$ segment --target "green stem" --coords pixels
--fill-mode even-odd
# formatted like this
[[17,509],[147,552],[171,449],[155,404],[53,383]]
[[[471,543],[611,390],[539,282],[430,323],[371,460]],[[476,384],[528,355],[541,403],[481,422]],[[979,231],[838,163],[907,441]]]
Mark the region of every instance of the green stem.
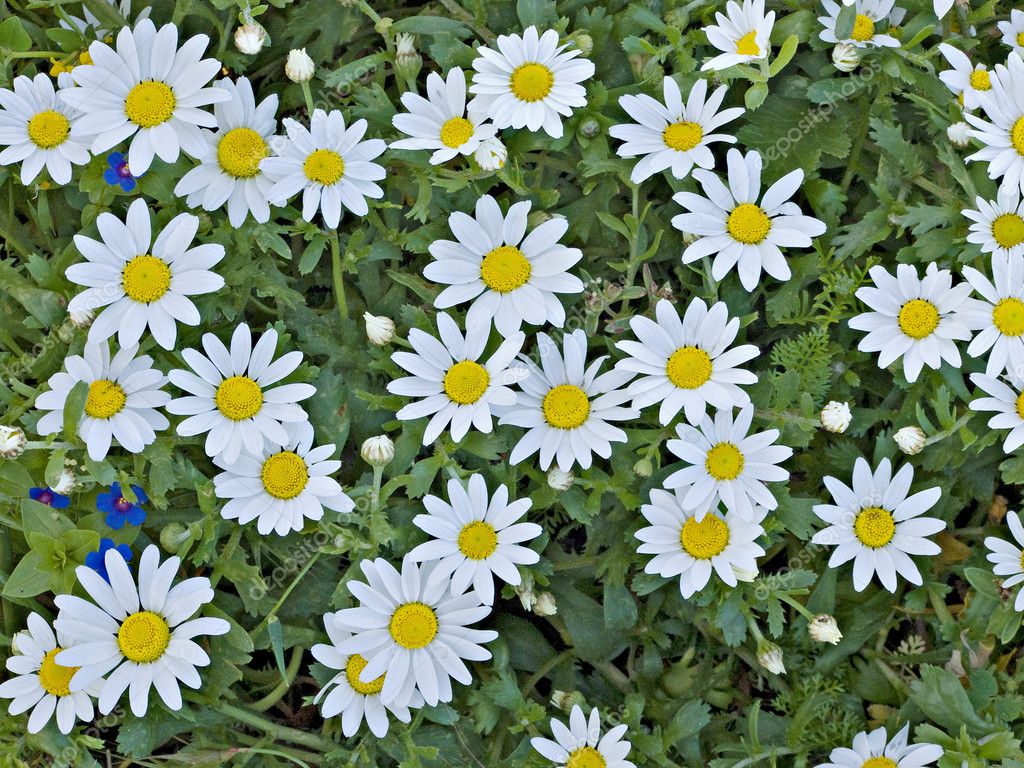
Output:
[[788,593],[780,592],[774,595],[781,601],[786,603],[794,608],[809,621],[813,621],[815,617],[803,604],[793,598]]
[[286,694],[290,688],[299,670],[305,650],[302,646],[295,646],[285,672],[285,676],[273,690],[261,699],[249,705],[250,709],[256,712],[265,712],[280,701]]
[[317,561],[322,553],[318,550],[310,559],[282,594],[271,610],[254,630],[250,633],[252,637],[256,637],[265,627],[271,618],[277,614],[277,612],[297,585],[305,576]]
[[332,274],[334,291],[336,298],[340,318],[343,326],[347,323],[349,316],[344,284],[339,240],[337,230],[330,232],[330,241],[332,260]]
[[263,732],[278,740],[309,747],[316,751],[326,752],[331,750],[334,746],[317,735],[278,724],[249,710],[227,703],[222,703],[217,706],[220,712],[238,721]]
[[314,107],[310,86],[308,81],[301,82],[301,87],[309,116],[312,118]]

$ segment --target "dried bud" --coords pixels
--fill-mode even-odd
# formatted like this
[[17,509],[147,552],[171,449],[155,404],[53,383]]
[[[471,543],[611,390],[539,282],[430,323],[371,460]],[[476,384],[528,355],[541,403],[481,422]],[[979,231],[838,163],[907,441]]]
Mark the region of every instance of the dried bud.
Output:
[[786,673],[783,661],[783,653],[780,647],[766,640],[762,639],[758,645],[757,659],[759,664],[766,670],[771,673],[780,675]]
[[314,73],[315,67],[314,63],[306,52],[305,48],[300,49],[294,49],[289,52],[285,66],[285,71],[286,75],[292,82],[299,83],[305,83],[312,79]]
[[65,466],[52,490],[57,493],[65,496],[70,494],[74,489],[77,483],[77,479],[75,474],[70,467]]
[[817,642],[829,643],[835,645],[839,643],[843,636],[839,630],[835,618],[827,614],[818,614],[808,625],[808,632],[812,639]]
[[362,458],[373,467],[378,468],[384,467],[393,460],[395,452],[395,447],[393,441],[386,435],[372,436],[363,442],[360,453]]
[[846,73],[852,72],[859,66],[861,59],[861,55],[859,49],[850,43],[840,42],[835,45],[832,54],[833,63],[837,70]]
[[575,478],[571,472],[565,472],[556,467],[552,467],[547,474],[547,482],[549,487],[557,491],[566,491],[573,485]]
[[536,615],[543,616],[551,616],[557,614],[557,608],[554,597],[550,592],[543,592],[536,596],[536,601],[533,607],[533,611]]
[[254,22],[250,22],[238,27],[235,31],[234,36],[234,43],[237,50],[242,53],[248,55],[255,55],[263,48],[267,40],[267,34],[264,28],[260,25]]
[[820,421],[824,429],[830,432],[837,433],[844,433],[849,426],[851,421],[851,411],[847,402],[830,401],[820,412]]
[[17,427],[6,426],[0,425],[0,457],[7,459],[15,459],[23,453],[27,440],[23,430]]
[[508,154],[507,149],[500,139],[494,137],[481,142],[478,148],[474,154],[474,158],[482,170],[492,172],[499,170],[504,167]]
[[950,142],[955,146],[959,148],[965,148],[969,146],[971,138],[970,127],[966,122],[961,121],[951,124],[947,129],[947,135]]
[[926,435],[918,426],[909,426],[901,429],[896,432],[893,438],[902,452],[909,455],[916,455],[922,451],[926,442]]
[[395,323],[391,318],[384,316],[376,316],[366,311],[363,316],[367,336],[370,343],[376,346],[384,346],[390,343],[394,336],[395,332]]

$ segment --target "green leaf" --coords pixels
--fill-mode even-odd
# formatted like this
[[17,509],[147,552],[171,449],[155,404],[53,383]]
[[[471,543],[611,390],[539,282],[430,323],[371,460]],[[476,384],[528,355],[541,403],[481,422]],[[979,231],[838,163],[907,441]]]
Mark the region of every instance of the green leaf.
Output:
[[958,678],[943,669],[932,666],[922,666],[920,679],[911,683],[911,698],[930,720],[942,726],[955,731],[964,726],[972,734],[980,737],[996,730],[991,723],[985,721],[976,713],[973,705]]
[[32,41],[29,35],[25,30],[17,16],[11,15],[0,24],[0,48],[14,52],[24,52],[29,50],[32,46]]
[[70,390],[65,401],[63,415],[63,436],[65,440],[72,441],[77,437],[79,424],[82,418],[89,392],[89,384],[83,381],[79,381]]
[[9,577],[3,588],[3,596],[16,599],[33,597],[48,590],[51,573],[46,569],[39,553],[30,551],[23,557]]
[[799,39],[797,35],[793,34],[787,38],[780,49],[778,54],[769,67],[769,75],[774,76],[781,72],[792,59],[797,50]]

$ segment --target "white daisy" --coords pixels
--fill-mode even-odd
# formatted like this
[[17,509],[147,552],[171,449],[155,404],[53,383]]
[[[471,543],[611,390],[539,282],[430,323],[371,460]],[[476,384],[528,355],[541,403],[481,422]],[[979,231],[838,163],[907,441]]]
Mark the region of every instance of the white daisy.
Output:
[[631,743],[623,738],[627,730],[625,723],[611,728],[602,738],[599,712],[595,707],[587,718],[579,705],[574,705],[570,715],[568,727],[559,720],[551,719],[550,724],[554,740],[538,737],[531,738],[531,744],[536,751],[562,768],[635,768],[635,764],[625,759],[631,748]]
[[176,339],[176,322],[195,327],[201,320],[199,312],[189,297],[214,292],[224,287],[224,278],[210,270],[224,258],[225,250],[222,245],[209,242],[191,247],[200,223],[198,217],[185,213],[175,216],[153,240],[150,210],[146,201],[140,197],[132,203],[123,222],[110,212],[103,212],[97,217],[96,224],[102,240],[98,241],[83,235],[74,236],[75,246],[87,261],[69,266],[65,273],[69,280],[87,288],[69,301],[68,312],[95,312],[102,308],[89,329],[89,341],[104,341],[117,333],[120,346],[136,345],[147,326],[157,342],[165,349],[172,349]]
[[965,53],[947,43],[940,43],[939,50],[952,67],[952,69],[939,72],[940,79],[946,84],[950,91],[958,96],[964,109],[972,110],[979,107],[984,94],[988,94],[992,88],[990,74],[986,66],[981,63],[973,64]]
[[802,184],[805,175],[801,169],[794,170],[776,182],[761,195],[762,156],[754,150],[745,156],[737,149],[730,149],[727,155],[728,188],[713,171],[698,169],[691,174],[702,185],[704,196],[689,192],[679,192],[672,198],[688,212],[672,218],[672,225],[685,233],[702,235],[683,252],[683,263],[690,263],[714,254],[711,277],[720,282],[733,267],[737,268],[742,286],[750,293],[756,288],[762,269],[776,279],[786,281],[792,275],[780,248],[806,248],[812,246],[812,238],[823,234],[827,228],[822,221],[802,214],[800,207],[789,200]]
[[734,0],[730,0],[726,6],[726,15],[716,12],[717,25],[709,25],[704,30],[709,42],[722,53],[701,66],[701,71],[713,70],[718,71],[725,70],[735,65],[768,58],[771,47],[770,38],[775,18],[775,12],[771,11],[765,14],[765,0],[742,0],[742,5]]
[[887,730],[881,727],[869,733],[862,731],[855,736],[852,743],[852,749],[844,747],[833,749],[830,755],[831,762],[819,764],[814,768],[926,768],[944,755],[943,747],[928,743],[908,744],[909,722],[887,743]]
[[428,513],[417,515],[413,520],[414,525],[433,537],[431,541],[418,545],[407,555],[416,562],[439,560],[437,573],[446,572],[452,574],[452,592],[460,595],[472,586],[482,603],[490,606],[494,601],[493,575],[514,587],[522,582],[517,565],[531,565],[539,562],[539,554],[523,545],[541,534],[544,530],[537,524],[517,521],[525,515],[532,503],[528,498],[509,503],[509,489],[500,484],[490,498],[483,475],[472,474],[466,487],[457,478],[448,481],[448,504],[436,496],[426,495],[422,501]]
[[[989,552],[986,556],[987,560],[993,564],[993,573],[1002,579],[1001,588],[1008,590],[1024,582],[1024,527],[1016,511],[1009,511],[1007,515],[1007,523],[1018,546],[997,537],[986,537],[984,543]],[[1024,610],[1024,587],[1017,592],[1013,608],[1019,612]],[[0,686],[0,695],[2,695],[2,686]]]
[[409,723],[411,719],[410,707],[417,708],[423,705],[422,697],[416,692],[408,704],[384,703],[380,695],[383,688],[386,673],[369,682],[361,682],[360,675],[367,662],[361,655],[341,653],[337,647],[352,637],[352,633],[344,629],[336,614],[328,613],[323,616],[324,625],[332,644],[317,643],[311,649],[311,653],[318,662],[331,669],[339,671],[313,698],[314,704],[322,701],[322,714],[325,719],[341,714],[343,734],[348,738],[356,734],[364,718],[371,732],[378,738],[383,738],[389,730],[388,712],[402,723]]
[[346,586],[360,602],[360,607],[341,610],[335,614],[339,628],[356,633],[335,646],[340,654],[360,654],[368,662],[357,677],[360,683],[370,683],[385,675],[380,694],[383,702],[409,706],[418,691],[427,705],[450,701],[453,695],[451,679],[466,685],[473,679],[463,660],[483,661],[491,658],[491,653],[480,644],[497,639],[497,631],[470,628],[490,614],[490,607],[482,605],[474,592],[459,595],[452,592],[450,578],[431,563],[420,567],[407,557],[403,560],[401,573],[383,559],[364,560],[359,564],[368,582],[349,581]]
[[282,121],[288,137],[275,143],[276,154],[263,160],[259,167],[273,183],[267,195],[272,205],[282,205],[302,191],[302,218],[311,222],[319,209],[328,228],[337,228],[344,209],[357,216],[365,216],[369,210],[366,198],[380,199],[384,192],[376,182],[385,178],[385,168],[371,161],[384,152],[387,143],[378,139],[362,140],[367,128],[366,120],[360,119],[347,128],[341,111],[315,109],[309,129],[289,117]]
[[828,564],[832,569],[854,559],[853,582],[856,591],[864,590],[875,573],[886,590],[896,592],[897,573],[918,587],[924,582],[910,555],[935,555],[941,551],[939,546],[926,538],[944,529],[947,524],[940,519],[920,516],[939,501],[942,488],[934,487],[908,496],[914,473],[912,464],[905,464],[893,477],[890,459],[883,459],[873,474],[866,459],[858,457],[854,465],[851,488],[830,475],[822,479],[836,504],[816,504],[812,511],[829,526],[813,535],[812,543],[835,547]]
[[561,327],[565,320],[565,310],[556,295],[560,293],[581,293],[584,287],[581,280],[566,271],[583,258],[580,249],[563,247],[559,242],[568,230],[568,219],[559,216],[549,219],[527,234],[527,216],[531,207],[531,201],[521,201],[512,205],[504,217],[494,197],[485,194],[477,201],[474,218],[462,212],[452,212],[448,223],[457,241],[437,240],[428,247],[435,260],[425,267],[423,273],[428,280],[448,285],[435,299],[435,308],[444,309],[472,300],[466,319],[467,327],[487,324],[492,318],[499,333],[506,337],[518,330],[523,323]]
[[273,183],[260,168],[261,161],[269,155],[269,143],[277,129],[276,113],[278,106],[278,95],[272,94],[257,104],[248,78],[240,77],[235,84],[224,78],[213,85],[230,93],[230,98],[213,106],[218,131],[202,131],[209,150],[201,164],[183,176],[174,189],[174,195],[186,197],[186,204],[193,208],[200,204],[204,210],[213,211],[226,204],[230,223],[235,228],[240,227],[250,213],[256,222],[268,222],[270,215],[268,196]]
[[947,14],[954,4],[955,0],[933,0],[933,7],[936,17],[941,20]]
[[728,87],[723,85],[707,97],[708,82],[702,78],[693,85],[684,104],[678,84],[670,77],[664,77],[664,104],[645,94],[628,94],[619,98],[619,105],[636,123],[616,125],[609,128],[609,134],[625,142],[616,152],[621,157],[644,156],[632,167],[631,180],[636,184],[663,170],[670,169],[675,178],[684,179],[695,165],[707,169],[713,168],[715,160],[709,145],[716,142],[736,143],[732,135],[713,133],[716,129],[743,114],[744,108],[736,107],[719,111]]
[[59,731],[64,734],[70,733],[76,720],[91,722],[94,716],[93,698],[98,695],[100,686],[95,683],[82,690],[71,692],[68,686],[78,667],[62,666],[55,661],[56,656],[69,641],[64,632],[55,634],[48,623],[37,613],[33,612],[27,616],[27,630],[17,633],[13,639],[11,655],[6,659],[6,668],[16,676],[0,685],[0,698],[12,699],[8,711],[12,717],[32,709],[26,729],[32,734],[38,733],[55,714]]
[[94,154],[105,152],[133,135],[128,153],[129,167],[134,176],[146,173],[155,155],[167,163],[176,162],[181,151],[194,158],[202,158],[207,147],[199,128],[216,126],[215,116],[200,108],[231,98],[225,89],[203,87],[220,71],[221,63],[213,58],[202,58],[210,39],[204,34],[193,36],[178,49],[178,28],[173,24],[166,24],[158,30],[149,18],[139,20],[134,29],[123,27],[116,37],[116,50],[98,39],[88,47],[92,64],[75,66],[70,75],[76,86],[60,90],[59,96],[64,102],[83,113],[72,128],[72,137],[92,137],[91,150]]
[[997,24],[998,31],[1002,33],[1001,41],[1003,44],[1011,47],[1012,51],[1024,56],[1024,10],[1018,9],[1011,9],[1009,19],[1004,21],[999,21]]
[[986,373],[992,377],[1007,369],[1024,374],[1024,254],[1009,256],[993,254],[991,261],[993,276],[992,282],[980,271],[968,266],[962,269],[964,276],[983,300],[968,298],[957,313],[959,319],[973,331],[981,331],[972,340],[966,351],[973,357],[988,353]]
[[[975,128],[969,133],[986,146],[965,159],[969,161],[983,160],[988,162],[987,174],[994,180],[1001,180],[1001,184],[1024,191],[1024,102],[1020,95],[1024,92],[1024,50],[1020,54],[1015,51],[1010,54],[1006,65],[996,65],[991,74],[992,89],[980,103],[987,120],[966,112],[963,118]],[[1023,20],[1024,12],[1018,12]]]
[[202,683],[196,668],[209,665],[210,657],[192,638],[203,635],[223,635],[231,626],[223,619],[211,617],[191,618],[215,596],[208,577],[192,577],[172,586],[181,563],[175,555],[160,565],[158,546],[150,545],[143,551],[138,567],[138,587],[121,554],[115,548],[107,551],[104,559],[110,583],[86,565],[76,568],[77,579],[92,601],[72,595],[58,595],[54,601],[59,610],[54,629],[67,634],[72,644],[56,656],[57,663],[80,667],[69,683],[72,691],[82,690],[102,678],[98,707],[101,714],[109,713],[128,689],[132,714],[140,718],[147,713],[149,688],[154,688],[166,707],[177,712],[183,704],[178,682],[196,690]]
[[170,423],[157,409],[166,405],[171,396],[160,388],[167,382],[165,376],[153,367],[153,360],[148,354],[136,357],[137,347],[122,347],[111,359],[108,342],[86,344],[83,355],[68,356],[64,362],[65,372],[58,372],[48,379],[49,390],[36,397],[35,407],[48,412],[37,421],[36,430],[41,435],[60,433],[64,425],[66,401],[72,389],[81,381],[88,385],[84,409],[77,426],[77,434],[85,443],[90,459],[100,462],[109,452],[113,440],[127,451],[136,454],[155,441],[157,432],[166,428]]
[[177,425],[177,433],[185,437],[206,433],[205,449],[208,456],[219,456],[225,463],[234,463],[244,447],[250,454],[261,455],[270,447],[287,445],[291,442],[283,423],[308,421],[308,415],[297,403],[315,394],[315,387],[306,383],[291,383],[270,387],[288,376],[302,363],[301,351],[291,351],[274,360],[278,337],[276,329],[267,329],[253,347],[249,327],[243,323],[236,327],[231,339],[230,352],[213,333],[203,334],[202,343],[206,356],[194,349],[183,350],[182,355],[192,370],[174,369],[167,375],[172,383],[190,394],[167,403],[168,413],[189,416]]
[[951,271],[940,270],[933,261],[926,268],[925,278],[919,278],[915,267],[907,264],[897,265],[895,278],[880,265],[873,266],[869,272],[875,287],[862,287],[856,291],[857,298],[873,310],[856,316],[849,320],[849,327],[869,333],[858,344],[859,351],[879,353],[878,364],[883,370],[902,356],[904,375],[909,382],[916,381],[924,364],[938,370],[943,360],[958,368],[962,358],[954,341],[971,339],[970,331],[956,314],[970,294],[971,284],[966,282],[953,286]]
[[793,456],[793,448],[774,444],[780,435],[779,430],[771,429],[749,435],[754,412],[753,405],[748,404],[734,417],[731,409],[715,411],[714,421],[705,414],[698,428],[682,423],[677,428],[678,439],[667,441],[667,449],[690,465],[673,473],[665,481],[665,488],[682,490],[682,502],[685,509],[695,510],[698,523],[719,498],[728,511],[737,513],[746,521],[754,521],[756,516],[755,504],[773,511],[779,504],[764,482],[787,481],[790,472],[777,465]]
[[861,48],[869,46],[880,47],[900,47],[899,41],[891,35],[878,33],[875,26],[880,22],[887,21],[893,9],[895,0],[855,0],[852,4],[855,8],[856,17],[854,27],[850,37],[841,40],[837,38],[836,28],[841,6],[831,0],[821,0],[827,16],[817,17],[823,28],[819,34],[821,40],[831,43],[843,42]]
[[537,333],[540,367],[524,355],[519,356],[531,373],[520,385],[519,401],[501,417],[500,424],[511,424],[528,430],[515,446],[509,458],[511,464],[516,465],[539,451],[540,469],[547,470],[554,460],[561,471],[568,473],[577,462],[583,470],[591,467],[593,452],[605,459],[611,457],[612,443],[627,441],[626,433],[608,422],[636,419],[640,412],[623,404],[631,397],[624,387],[634,374],[621,368],[598,374],[608,356],[602,356],[587,366],[587,335],[581,328],[571,334],[564,336],[562,353],[547,334]]
[[429,163],[436,165],[445,162],[460,154],[468,157],[477,151],[482,141],[494,138],[496,131],[494,126],[486,122],[486,114],[473,107],[466,116],[466,79],[462,69],[453,67],[444,80],[436,71],[429,74],[426,81],[427,95],[426,99],[411,91],[403,93],[400,100],[408,112],[395,115],[392,119],[394,127],[411,137],[390,143],[391,149],[434,150]]
[[735,512],[720,513],[717,509],[702,509],[699,521],[697,510],[683,506],[684,493],[678,489],[674,493],[654,488],[650,494],[650,503],[642,506],[641,513],[651,525],[637,531],[635,535],[642,542],[637,553],[656,555],[645,565],[645,572],[668,578],[679,577],[679,588],[683,597],[688,598],[706,586],[713,572],[730,588],[738,585],[737,573],[757,573],[757,561],[766,551],[755,542],[765,533],[757,518],[763,517],[763,510],[755,513],[753,522],[747,521]]
[[236,519],[243,525],[257,519],[257,531],[263,536],[273,531],[282,537],[291,531],[301,531],[306,519],[317,521],[323,517],[324,508],[344,513],[350,512],[356,506],[331,475],[340,469],[341,461],[328,459],[335,453],[335,444],[313,447],[314,431],[308,421],[286,423],[284,427],[289,439],[279,447],[266,448],[260,455],[254,455],[244,451],[231,463],[216,455],[212,461],[224,471],[214,478],[215,493],[218,498],[230,500],[220,509],[223,519]]
[[[21,183],[29,185],[45,166],[52,180],[59,185],[70,183],[72,176],[72,165],[86,165],[90,160],[88,144],[72,136],[72,128],[76,121],[76,113],[58,100],[51,79],[46,75],[41,73],[32,78],[20,75],[13,80],[13,91],[0,88],[0,144],[7,146],[0,154],[0,166],[21,163]],[[63,76],[60,82],[67,84]]]
[[693,298],[681,320],[672,301],[660,300],[656,306],[656,322],[643,316],[631,317],[630,326],[638,341],[627,340],[616,342],[616,346],[631,357],[619,361],[615,367],[641,375],[629,387],[633,408],[641,409],[660,402],[659,422],[667,426],[682,409],[690,424],[696,424],[704,417],[708,403],[717,409],[741,407],[749,403],[749,397],[738,385],[756,383],[757,375],[737,367],[759,355],[759,349],[751,344],[730,348],[740,328],[739,318],[729,318],[727,304],[718,301],[709,309],[701,298]]
[[969,402],[971,410],[995,412],[986,425],[992,429],[1009,429],[1003,444],[1004,453],[1009,454],[1024,444],[1024,378],[1011,370],[1005,374],[1005,381],[999,378],[979,373],[971,373],[970,378],[971,382],[982,390],[989,397],[979,397]]
[[486,113],[498,129],[527,127],[531,131],[542,129],[554,139],[563,136],[562,118],[571,116],[574,108],[587,106],[586,90],[580,83],[594,75],[595,67],[589,60],[576,58],[581,53],[578,49],[566,50],[570,44],[559,45],[559,34],[554,30],[548,29],[541,36],[535,26],[530,26],[522,35],[499,35],[496,42],[498,51],[482,46],[478,47],[479,57],[473,60],[473,83],[468,90],[475,95],[468,108]]
[[1019,188],[1003,185],[998,188],[996,201],[986,201],[980,197],[976,198],[977,210],[962,210],[963,215],[972,221],[967,241],[980,245],[983,252],[1004,255],[1024,255],[1024,202]]

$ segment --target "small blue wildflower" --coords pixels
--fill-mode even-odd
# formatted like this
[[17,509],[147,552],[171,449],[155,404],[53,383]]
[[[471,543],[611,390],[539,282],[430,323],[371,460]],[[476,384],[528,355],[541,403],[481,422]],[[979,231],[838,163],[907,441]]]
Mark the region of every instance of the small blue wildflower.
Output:
[[68,507],[70,503],[70,498],[62,494],[56,492],[47,487],[41,488],[29,488],[29,494],[30,498],[40,503],[48,505],[55,509],[63,509]]
[[108,157],[108,163],[109,167],[104,171],[104,178],[107,183],[111,185],[120,185],[123,191],[130,192],[136,188],[136,178],[129,169],[128,160],[121,152],[113,152]]
[[105,562],[105,558],[106,552],[112,549],[117,551],[127,563],[131,561],[132,557],[132,552],[127,544],[115,545],[112,539],[106,538],[101,538],[99,550],[87,553],[85,560],[85,565],[98,573],[105,581],[110,582]]
[[97,496],[97,507],[99,511],[106,513],[105,522],[112,530],[120,530],[126,523],[135,526],[141,526],[146,518],[146,512],[140,505],[148,502],[148,498],[141,487],[134,485],[130,486],[137,499],[137,503],[132,503],[123,497],[120,483],[113,483],[109,492],[101,493]]

